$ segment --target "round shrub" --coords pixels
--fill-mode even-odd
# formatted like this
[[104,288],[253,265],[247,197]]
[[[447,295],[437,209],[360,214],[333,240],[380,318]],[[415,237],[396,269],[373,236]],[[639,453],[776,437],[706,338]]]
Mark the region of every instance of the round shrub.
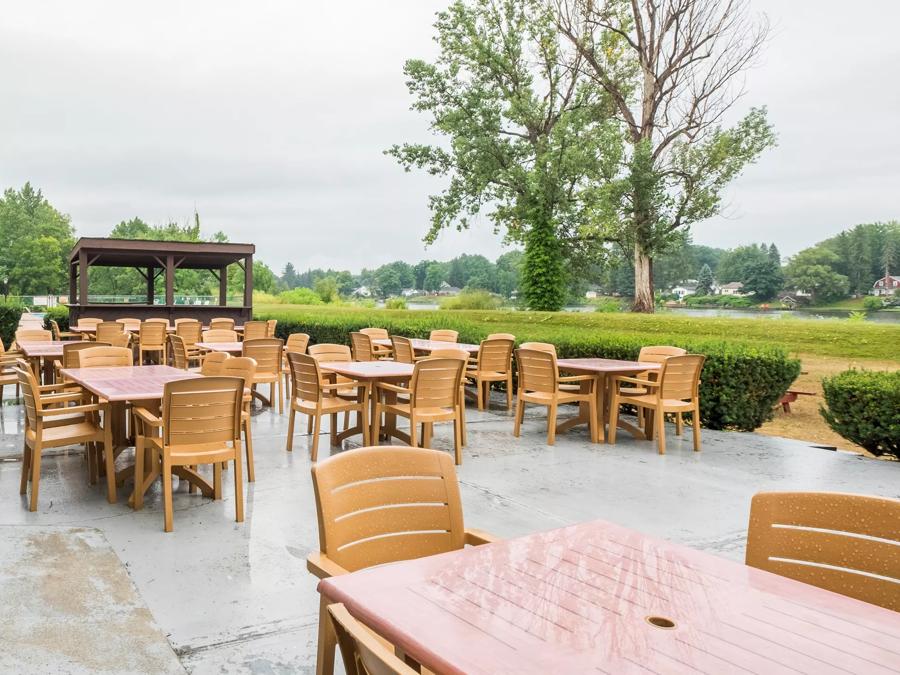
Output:
[[385,308],[388,309],[399,310],[403,310],[407,309],[407,302],[405,298],[401,297],[393,296],[395,297],[390,297],[385,300]]
[[823,386],[826,405],[820,408],[820,412],[832,429],[845,438],[861,446],[875,456],[889,456],[900,460],[900,371],[890,372],[848,370],[823,380]]
[[310,305],[319,305],[323,304],[321,297],[316,292],[311,289],[303,287],[299,287],[286,291],[282,292],[279,296],[281,302],[285,304]]
[[7,300],[0,299],[0,336],[7,348],[13,340],[22,314],[26,311],[26,308],[20,301],[11,299]]

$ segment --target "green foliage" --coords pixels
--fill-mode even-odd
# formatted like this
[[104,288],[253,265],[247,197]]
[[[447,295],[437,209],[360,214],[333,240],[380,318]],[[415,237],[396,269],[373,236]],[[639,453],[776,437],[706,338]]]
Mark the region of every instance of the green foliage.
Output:
[[884,372],[850,370],[822,380],[826,407],[820,407],[820,412],[832,429],[845,438],[861,446],[876,456],[889,456],[900,460],[900,371]]
[[478,289],[466,289],[456,296],[446,297],[440,300],[440,309],[445,310],[485,310],[496,309],[500,306],[501,302],[499,298],[484,290]]
[[864,294],[870,292],[875,281],[885,275],[885,268],[896,271],[900,264],[900,221],[890,221],[857,225],[817,244],[838,256],[828,264],[832,271],[848,278],[849,293]]
[[314,285],[314,292],[318,295],[322,302],[329,303],[340,299],[336,278],[332,276],[328,276],[317,280]]
[[866,312],[862,311],[851,311],[848,316],[847,319],[852,322],[857,323],[866,321],[867,317]]
[[530,309],[541,311],[559,311],[566,301],[565,284],[566,276],[559,243],[551,225],[545,222],[535,222],[526,243],[525,250],[525,259],[521,275],[522,290]]
[[866,296],[863,300],[863,308],[870,311],[879,310],[883,308],[884,304],[883,300],[879,297],[871,296]]
[[3,341],[5,347],[9,348],[14,339],[15,335],[21,316],[27,308],[18,301],[0,299],[0,337]]
[[[408,171],[416,169],[450,179],[445,191],[429,198],[433,221],[426,240],[432,242],[444,228],[466,228],[483,209],[498,231],[505,231],[507,240],[526,244],[526,257],[533,251],[538,266],[551,277],[543,283],[534,275],[522,287],[529,307],[558,308],[565,300],[565,287],[554,268],[558,263],[549,262],[549,237],[557,239],[553,254],[571,262],[584,259],[582,226],[601,210],[606,175],[613,172],[621,151],[620,132],[607,114],[606,96],[574,65],[571,51],[564,48],[548,5],[538,0],[458,0],[438,16],[435,26],[439,55],[433,64],[420,60],[407,60],[404,70],[415,110],[429,114],[433,131],[449,141],[438,145],[411,144],[395,145],[387,151]],[[477,284],[467,284],[499,291],[483,276]],[[522,268],[527,275],[532,260]],[[451,272],[449,283],[456,286]]]
[[407,302],[404,297],[390,297],[385,300],[385,308],[393,310],[403,310],[407,309]]
[[56,305],[45,310],[44,321],[44,325],[47,330],[51,330],[50,320],[56,321],[62,331],[65,331],[69,329],[69,310],[67,306],[63,305]]
[[708,264],[704,264],[700,270],[697,280],[697,285],[696,294],[700,296],[712,295],[712,290],[715,280],[712,270]]
[[[348,343],[350,332],[369,326],[383,327],[393,334],[424,338],[434,328],[450,328],[459,331],[459,341],[477,343],[492,332],[511,332],[521,342],[532,340],[555,343],[560,357],[602,357],[634,360],[642,346],[649,344],[673,344],[707,356],[701,387],[702,422],[710,428],[752,430],[768,419],[773,407],[799,373],[800,363],[787,357],[783,350],[768,345],[754,346],[726,340],[704,339],[684,331],[666,332],[669,326],[696,325],[696,321],[670,321],[668,317],[637,317],[627,314],[592,315],[588,314],[557,314],[533,312],[471,311],[447,312],[367,310],[352,308],[323,309],[275,308],[257,312],[258,318],[278,318],[277,334],[285,339],[292,332],[309,332],[313,342]],[[634,322],[634,318],[654,319],[649,322]]]
[[274,304],[282,302],[281,297],[273,294],[254,290],[253,293],[253,301],[254,305],[259,304]]
[[600,313],[614,313],[623,311],[623,307],[622,302],[613,298],[600,298],[591,303],[594,307],[594,311]]
[[713,307],[732,308],[747,308],[753,306],[753,302],[748,298],[739,296],[719,295],[711,295],[707,296],[695,295],[685,297],[684,301],[687,306],[692,307],[705,307],[709,306]]
[[307,305],[318,305],[323,304],[321,297],[314,291],[304,287],[300,287],[291,290],[282,292],[279,296],[281,302],[286,304]]
[[51,206],[39,189],[35,190],[27,182],[20,191],[7,189],[0,198],[0,284],[7,278],[6,292],[18,295],[43,294],[49,292],[56,292],[67,287],[67,257],[74,242],[74,233],[69,216],[61,213]]
[[839,256],[825,246],[818,245],[800,252],[791,259],[786,267],[785,272],[789,285],[800,290],[810,293],[814,302],[825,302],[843,297],[847,294],[849,281],[847,277],[833,270],[840,260]]

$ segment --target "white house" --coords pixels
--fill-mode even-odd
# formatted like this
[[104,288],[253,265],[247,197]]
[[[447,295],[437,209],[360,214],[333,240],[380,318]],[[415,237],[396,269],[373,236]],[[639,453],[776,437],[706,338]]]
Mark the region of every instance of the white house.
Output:
[[674,286],[670,291],[671,294],[677,296],[679,300],[683,300],[687,295],[694,295],[697,291],[697,285],[687,282],[684,284]]
[[873,285],[872,294],[876,296],[889,296],[900,293],[900,276],[886,274],[883,278],[877,280]]
[[361,286],[353,291],[352,295],[356,297],[369,298],[372,294],[370,290],[367,286]]
[[721,295],[736,296],[743,296],[748,295],[743,292],[743,284],[740,282],[729,282],[731,283],[724,284],[720,286],[719,291]]

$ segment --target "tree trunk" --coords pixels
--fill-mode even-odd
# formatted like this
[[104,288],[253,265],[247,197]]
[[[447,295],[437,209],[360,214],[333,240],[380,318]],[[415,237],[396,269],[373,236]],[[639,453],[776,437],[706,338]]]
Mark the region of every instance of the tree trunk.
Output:
[[655,302],[653,284],[652,259],[637,242],[634,251],[634,302],[632,308],[633,312],[653,313],[655,309]]

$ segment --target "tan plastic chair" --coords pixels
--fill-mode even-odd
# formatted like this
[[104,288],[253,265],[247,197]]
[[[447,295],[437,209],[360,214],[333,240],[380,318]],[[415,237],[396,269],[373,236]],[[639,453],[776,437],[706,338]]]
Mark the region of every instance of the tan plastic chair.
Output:
[[168,322],[163,323],[159,320],[154,319],[150,319],[141,323],[139,335],[138,356],[138,362],[143,366],[145,353],[158,354],[159,364],[164,364],[167,359],[166,348],[167,328]]
[[18,329],[15,334],[15,339],[16,343],[27,342],[48,342],[52,341],[52,334],[50,330],[36,329]]
[[275,335],[278,321],[274,319],[266,320],[266,336],[271,338],[277,336]]
[[[390,339],[390,336],[387,330],[383,328],[371,327],[360,329],[359,332],[367,335],[373,340],[386,339]],[[376,357],[390,357],[392,354],[392,347],[388,346],[378,345],[373,343],[373,350]]]
[[178,318],[173,321],[173,323],[177,331],[178,326],[184,323],[192,322],[197,321],[196,319],[188,318]]
[[227,329],[212,329],[202,332],[202,342],[215,343],[234,342],[238,342],[238,334],[236,331]]
[[513,334],[507,333],[493,333],[488,335],[485,339],[490,340],[498,339],[499,340],[511,340],[514,342],[516,338]]
[[[253,385],[254,395],[274,409],[276,390],[278,398],[278,413],[283,415],[284,405],[284,393],[281,372],[283,357],[283,341],[278,338],[265,338],[243,340],[242,356],[254,359],[257,365]],[[257,393],[256,389],[259,384],[270,384],[270,397],[266,399]]]
[[534,342],[525,342],[520,345],[520,349],[527,350],[548,352],[556,355],[556,347],[552,343]]
[[458,340],[458,331],[447,329],[439,329],[437,330],[432,330],[430,333],[429,339],[433,341],[449,342],[456,343]]
[[[79,392],[60,393],[65,384],[59,384],[40,386],[30,368],[24,363],[16,370],[22,393],[26,420],[24,438],[20,493],[26,495],[28,480],[32,483],[29,504],[29,511],[37,511],[42,454],[43,450],[79,444],[95,443],[101,445],[107,460],[106,466],[108,501],[114,504],[117,500],[111,433],[109,424],[101,426],[98,413],[106,410],[106,405],[98,402],[86,404],[82,401],[83,394]],[[54,416],[65,416],[66,422],[62,424],[52,424]],[[73,406],[66,406],[67,403],[77,403]],[[52,404],[58,407],[44,407]]]
[[416,361],[431,358],[447,358],[456,359],[462,361],[464,365],[463,369],[461,373],[459,403],[460,427],[460,440],[463,447],[467,446],[467,437],[465,411],[466,366],[469,362],[470,354],[465,350],[453,347],[448,342],[448,348],[434,349],[426,356],[416,358]]
[[229,318],[211,318],[209,325],[209,330],[234,330],[235,323],[233,319]]
[[222,374],[224,362],[230,358],[228,354],[223,352],[210,352],[203,360],[199,373],[205,376],[217,376]]
[[80,350],[76,352],[76,356],[79,368],[108,367],[126,367],[134,365],[134,359],[132,351],[128,348],[108,346],[94,346],[93,348]]
[[[112,346],[127,348],[131,348],[132,336],[130,332],[123,332],[113,336],[109,339],[108,344]],[[95,340],[95,344],[105,344],[102,342],[97,343]]]
[[377,360],[373,347],[372,339],[366,334],[359,332],[350,332],[352,357],[354,361],[361,362],[368,362]]
[[[681,356],[687,353],[686,349],[670,346],[646,346],[641,348],[638,358],[639,362],[661,363],[671,356]],[[620,387],[620,393],[627,396],[640,395],[649,393],[648,389],[641,387]],[[655,380],[657,374],[650,371],[645,371],[635,376],[639,378]]]
[[[514,436],[519,437],[524,414],[525,402],[546,406],[548,410],[547,421],[547,444],[553,446],[555,441],[558,405],[569,403],[587,403],[589,410],[589,430],[591,442],[598,443],[598,426],[595,388],[596,380],[593,376],[585,375],[560,377],[555,352],[521,348],[516,351],[516,359],[519,369],[518,390],[514,429]],[[587,391],[572,391],[561,388],[561,384],[574,384],[591,383]]]
[[159,317],[152,317],[145,320],[147,322],[164,324],[168,328],[170,324],[169,320],[165,318]]
[[95,328],[97,324],[101,323],[104,320],[97,318],[82,317],[84,318],[79,318],[76,325],[79,328],[85,329],[90,328]]
[[267,325],[265,321],[249,321],[244,324],[243,337],[244,341],[259,339],[267,337]]
[[[307,569],[320,580],[377,565],[433,555],[461,549],[467,545],[481,545],[496,540],[482,531],[465,529],[457,477],[452,460],[444,452],[403,447],[366,447],[335,455],[312,466],[312,476],[317,512],[320,550],[307,556]],[[318,661],[324,672],[331,672],[334,664],[335,636],[330,626],[327,603],[323,597],[320,601]]]
[[[367,418],[368,396],[368,384],[350,380],[332,383],[324,382],[317,359],[309,355],[292,352],[287,355],[291,373],[291,395],[286,451],[292,451],[295,417],[298,412],[309,416],[314,423],[311,452],[311,461],[317,462],[318,443],[321,427],[321,419],[323,415],[331,415],[331,439],[334,444],[337,428],[337,415],[342,412],[346,414],[355,411],[358,415],[365,445],[369,443],[369,427]],[[338,389],[355,391],[356,397],[351,400],[345,397],[339,397],[333,394]]]
[[251,414],[252,393],[251,389],[257,365],[254,359],[245,357],[232,357],[224,360],[221,373],[224,376],[240,378],[244,384],[244,390],[241,417],[241,423],[244,435],[244,442],[247,468],[248,482],[255,482],[254,461],[251,430],[252,423]]
[[78,333],[67,331],[61,331],[61,330],[57,321],[51,319],[49,321],[51,328],[51,332],[54,340],[58,341],[73,340],[82,340],[82,335]]
[[419,675],[419,671],[409,666],[376,638],[374,634],[350,615],[342,603],[328,605],[331,631],[335,634],[341,653],[346,675]]
[[169,346],[169,352],[171,356],[173,367],[183,370],[188,370],[189,366],[187,350],[183,338],[176,334],[168,336]]
[[[173,528],[172,475],[178,467],[190,468],[203,464],[212,464],[214,472],[213,499],[221,498],[221,475],[223,462],[234,462],[235,513],[237,522],[244,521],[242,467],[240,447],[241,414],[243,405],[243,380],[233,377],[207,377],[168,382],[164,388],[161,418],[142,408],[135,408],[134,412],[137,425],[135,456],[135,475],[143,475],[143,458],[145,447],[159,454],[162,464],[164,515],[164,531],[171,532]],[[162,436],[149,435],[161,430]]]
[[200,321],[193,319],[181,319],[176,321],[175,335],[182,339],[188,363],[192,361],[199,361],[201,357],[201,350],[195,345],[201,340],[202,328]]
[[784,492],[756,493],[751,502],[745,564],[896,611],[900,611],[900,500],[880,497],[838,493]]
[[514,346],[514,340],[506,338],[489,338],[481,342],[477,357],[476,364],[465,373],[466,378],[473,382],[476,388],[478,410],[484,410],[486,402],[490,403],[490,386],[492,382],[506,382],[507,410],[512,409],[513,391],[513,380],[512,357]]
[[300,353],[306,353],[310,338],[309,334],[303,333],[294,333],[289,335],[285,344],[283,361],[282,365],[283,379],[283,387],[289,399],[290,397],[290,368],[287,359],[287,354],[291,352]]
[[103,321],[96,326],[95,339],[100,342],[111,343],[111,340],[117,336],[125,333],[125,325],[116,321]]
[[58,369],[67,368],[80,368],[79,356],[80,352],[87,349],[95,349],[99,347],[111,346],[107,344],[90,341],[73,341],[68,344],[63,345],[63,356],[58,365]]
[[413,364],[416,360],[415,352],[410,339],[405,337],[397,336],[391,336],[391,340],[393,348],[394,360],[401,363]]
[[[705,359],[702,355],[671,356],[664,361],[655,380],[621,376],[614,376],[612,382],[612,397],[610,405],[609,444],[615,444],[619,407],[623,404],[632,405],[650,414],[643,414],[645,434],[649,441],[656,435],[659,454],[665,454],[665,413],[676,413],[676,435],[681,435],[683,428],[683,413],[688,412],[692,413],[693,431],[693,450],[699,452],[701,440],[699,395],[700,375]],[[621,393],[621,384],[633,384],[648,390],[648,394],[626,396]]]
[[307,346],[307,353],[315,358],[318,362],[348,362],[352,361],[352,353],[350,347],[345,345],[330,343],[321,343]]
[[[410,446],[417,447],[417,424],[423,424],[422,442],[424,448],[430,445],[434,423],[449,421],[454,424],[454,451],[456,464],[462,464],[462,444],[460,386],[465,361],[458,358],[430,358],[416,362],[409,388],[382,382],[376,382],[377,399],[375,408],[374,435],[377,439],[379,435],[381,415],[387,413],[410,419]],[[409,396],[409,402],[399,400],[395,403],[385,403],[381,399],[386,392]]]
[[138,331],[140,327],[141,320],[137,318],[129,317],[115,319],[117,322],[122,323],[127,331]]

